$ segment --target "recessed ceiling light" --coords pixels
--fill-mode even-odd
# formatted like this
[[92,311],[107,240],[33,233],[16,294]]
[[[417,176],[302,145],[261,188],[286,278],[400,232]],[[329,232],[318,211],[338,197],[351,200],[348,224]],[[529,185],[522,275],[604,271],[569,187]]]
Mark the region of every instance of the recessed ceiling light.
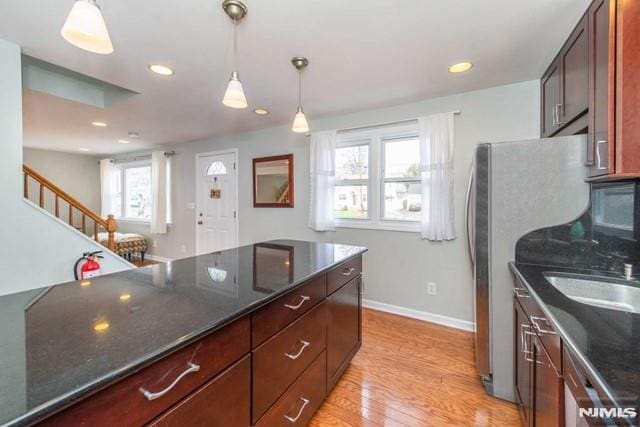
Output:
[[120,139],[116,141],[119,143],[122,144],[128,144],[129,142],[128,140]]
[[255,114],[260,115],[268,115],[270,111],[264,108],[255,108],[254,111]]
[[149,64],[149,69],[153,72],[160,75],[167,76],[171,76],[175,74],[174,70],[166,66],[158,64]]
[[103,122],[97,121],[93,121],[91,124],[96,127],[107,127],[107,124]]
[[88,148],[80,147],[82,148],[78,148],[78,150],[84,152],[88,152],[89,150]]
[[474,65],[470,62],[463,62],[455,64],[454,64],[449,67],[448,70],[451,73],[461,73],[470,70],[473,66]]

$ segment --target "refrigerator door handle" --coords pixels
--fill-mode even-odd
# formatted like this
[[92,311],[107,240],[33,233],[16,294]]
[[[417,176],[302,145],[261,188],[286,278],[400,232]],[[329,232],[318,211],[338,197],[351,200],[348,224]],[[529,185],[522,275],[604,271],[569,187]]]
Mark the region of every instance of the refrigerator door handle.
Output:
[[468,249],[468,253],[472,266],[475,264],[475,258],[473,236],[474,231],[472,221],[475,220],[471,216],[473,189],[474,166],[472,162],[468,183],[465,208],[466,226],[465,228],[466,232]]

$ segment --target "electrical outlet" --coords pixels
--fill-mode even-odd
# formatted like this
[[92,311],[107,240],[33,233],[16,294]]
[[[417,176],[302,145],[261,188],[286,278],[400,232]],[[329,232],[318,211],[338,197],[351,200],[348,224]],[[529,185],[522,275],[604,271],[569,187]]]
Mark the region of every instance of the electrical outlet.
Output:
[[153,240],[152,243],[153,247],[156,248],[157,248],[158,244],[157,240]]
[[437,286],[435,282],[428,282],[427,285],[427,293],[430,295],[437,295]]
[[182,253],[186,253],[187,252],[186,245],[181,245],[181,251]]

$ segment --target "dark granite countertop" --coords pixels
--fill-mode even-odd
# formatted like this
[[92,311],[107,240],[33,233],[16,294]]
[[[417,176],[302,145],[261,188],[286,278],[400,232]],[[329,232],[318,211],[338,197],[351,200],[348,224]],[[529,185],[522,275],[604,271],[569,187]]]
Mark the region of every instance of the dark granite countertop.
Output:
[[631,313],[587,305],[570,299],[549,283],[544,276],[544,272],[560,272],[604,276],[611,275],[609,273],[549,266],[510,263],[511,269],[523,282],[560,335],[564,343],[577,357],[577,362],[585,369],[612,401],[619,405],[627,406],[631,403],[637,405],[640,392],[640,314]]
[[74,282],[0,297],[0,425],[24,425],[39,419],[81,398],[87,394],[114,382],[248,313],[296,287],[308,279],[366,251],[365,247],[289,240],[277,240],[93,278],[90,283]]

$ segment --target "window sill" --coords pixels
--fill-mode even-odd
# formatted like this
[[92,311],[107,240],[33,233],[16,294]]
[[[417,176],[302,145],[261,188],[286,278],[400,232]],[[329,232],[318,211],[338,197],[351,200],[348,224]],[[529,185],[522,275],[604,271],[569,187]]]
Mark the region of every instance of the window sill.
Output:
[[366,229],[371,230],[392,231],[403,232],[420,233],[420,223],[413,221],[383,221],[375,222],[368,220],[354,220],[336,219],[336,228],[343,228]]
[[132,223],[144,225],[150,225],[150,220],[139,219],[125,218],[115,218],[116,222]]

